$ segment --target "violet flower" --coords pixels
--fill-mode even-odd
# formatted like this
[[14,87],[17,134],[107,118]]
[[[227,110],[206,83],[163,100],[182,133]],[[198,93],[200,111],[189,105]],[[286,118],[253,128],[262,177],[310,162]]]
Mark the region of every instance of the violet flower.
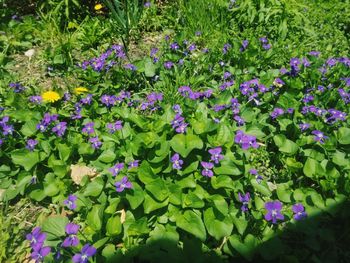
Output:
[[94,126],[94,122],[89,122],[85,124],[82,130],[83,133],[87,133],[89,135],[93,134],[94,132],[95,134]]
[[171,161],[173,165],[172,164],[173,169],[180,170],[182,169],[183,161],[184,160],[181,160],[178,153],[176,153],[171,157]]
[[284,110],[280,108],[275,108],[270,114],[271,118],[274,119],[275,119],[279,116],[284,114]]
[[26,147],[29,151],[33,151],[35,147],[38,143],[38,141],[34,139],[28,139],[27,142]]
[[139,165],[139,160],[135,160],[131,162],[128,164],[128,169],[137,168]]
[[107,125],[106,126],[109,131],[109,133],[113,134],[114,133],[117,131],[122,129],[123,128],[122,123],[122,121],[117,121],[114,123],[107,123]]
[[240,144],[243,150],[246,150],[250,148],[248,147],[258,148],[259,146],[256,141],[256,137],[251,135],[245,134],[240,130],[238,130],[235,136],[235,143],[236,143]]
[[303,133],[304,130],[305,131],[310,128],[310,124],[308,123],[301,123],[300,125],[299,123],[299,127]]
[[119,192],[123,192],[125,188],[126,189],[131,189],[133,187],[131,182],[129,181],[127,176],[124,176],[121,181],[117,182],[114,184],[116,188],[116,191]]
[[316,136],[314,136],[314,140],[320,142],[322,145],[325,141],[325,139],[329,138],[323,134],[324,133],[318,130],[315,130],[311,132],[311,133]]
[[118,163],[113,166],[114,167],[109,168],[110,173],[111,172],[113,176],[117,176],[118,175],[120,171],[124,169],[124,163]]
[[282,203],[279,201],[273,201],[265,203],[265,208],[267,211],[267,213],[265,215],[265,220],[270,221],[274,224],[278,223],[277,222],[277,220],[284,220],[284,216],[281,212],[282,207]]
[[77,208],[76,202],[77,198],[78,197],[72,194],[70,194],[67,199],[63,201],[63,204],[67,206],[69,208],[67,209],[74,210]]
[[46,238],[46,233],[42,232],[40,227],[35,227],[32,231],[32,232],[26,235],[26,239],[31,242],[30,243],[30,244],[33,250],[37,251],[38,250],[42,247]]
[[35,263],[42,262],[43,262],[45,257],[51,252],[51,248],[47,246],[46,247],[42,247],[38,250],[34,250],[31,254],[31,258],[36,261],[35,262]]
[[30,96],[29,99],[30,102],[36,104],[41,104],[42,100],[42,98],[39,94],[39,96]]
[[73,262],[76,263],[87,263],[90,257],[94,256],[97,251],[96,248],[89,244],[85,244],[81,250],[81,252],[74,255],[72,259]]
[[68,223],[65,228],[65,232],[66,232],[68,236],[65,238],[62,244],[62,247],[69,247],[74,246],[74,247],[78,245],[79,244],[79,240],[77,236],[78,231],[80,227],[79,225],[72,223]]
[[209,149],[208,153],[209,152],[211,155],[211,160],[214,161],[215,164],[217,164],[225,157],[220,153],[222,152],[222,148],[220,147],[215,147],[217,148]]
[[238,193],[239,200],[242,204],[241,209],[242,212],[244,212],[248,211],[248,206],[250,199],[250,194],[248,191],[247,193],[243,195],[240,193]]
[[65,122],[59,122],[57,125],[52,128],[52,132],[57,133],[55,134],[59,137],[62,137],[64,134],[67,128],[67,123]]
[[203,169],[201,173],[203,174],[201,175],[208,177],[212,177],[213,175],[213,171],[211,170],[214,166],[214,164],[210,162],[203,162],[202,160],[201,164],[204,169]]
[[307,216],[307,212],[306,214],[304,206],[301,203],[297,203],[292,206],[292,210],[294,213],[294,219],[298,221],[306,218]]

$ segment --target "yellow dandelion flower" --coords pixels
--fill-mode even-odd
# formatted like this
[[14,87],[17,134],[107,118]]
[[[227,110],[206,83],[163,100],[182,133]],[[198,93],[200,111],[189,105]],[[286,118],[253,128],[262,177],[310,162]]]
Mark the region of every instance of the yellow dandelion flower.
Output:
[[97,11],[103,8],[102,4],[96,4],[94,7],[95,10]]
[[42,94],[42,98],[44,102],[54,102],[59,100],[60,99],[60,95],[57,92],[53,91],[47,91]]
[[88,89],[84,87],[78,87],[74,89],[74,92],[79,95],[80,94],[85,93],[83,92],[88,92]]

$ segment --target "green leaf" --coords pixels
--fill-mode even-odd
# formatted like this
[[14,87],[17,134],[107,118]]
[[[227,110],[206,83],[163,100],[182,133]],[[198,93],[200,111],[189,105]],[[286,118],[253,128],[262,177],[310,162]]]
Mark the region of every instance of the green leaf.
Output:
[[350,129],[345,127],[341,127],[341,129],[340,127],[337,133],[338,142],[341,144],[347,145],[350,144]]
[[134,183],[133,184],[133,189],[128,190],[126,193],[126,198],[128,201],[130,205],[130,206],[133,210],[140,206],[144,200],[144,194],[142,189],[138,184]]
[[177,180],[177,185],[178,185],[182,188],[195,188],[196,186],[196,182],[194,178],[193,174],[186,176],[185,178],[178,181]]
[[279,200],[283,202],[289,203],[291,202],[291,198],[292,192],[289,187],[289,184],[287,183],[283,183],[281,184],[277,184],[277,190],[276,188],[277,195]]
[[104,186],[104,182],[102,178],[100,177],[96,177],[94,180],[88,183],[86,188],[84,192],[84,196],[92,196],[96,197],[99,196],[102,191]]
[[136,236],[144,234],[149,234],[149,230],[150,231],[147,224],[147,218],[145,217],[143,217],[141,218],[130,224],[130,225],[127,230],[127,234],[130,236]]
[[194,211],[188,210],[181,215],[180,213],[176,219],[176,226],[188,232],[203,241],[206,239],[206,232],[204,224],[202,220],[199,212],[195,213]]
[[87,218],[87,223],[93,230],[98,231],[100,230],[102,226],[103,212],[104,208],[100,205],[94,205],[92,209],[88,214],[86,220]]
[[67,161],[70,156],[71,152],[71,148],[69,147],[65,144],[57,144],[57,148],[59,152],[60,159],[63,161]]
[[21,129],[21,133],[26,136],[29,137],[33,135],[37,132],[36,125],[37,125],[37,121],[31,120],[28,121],[23,125]]
[[187,157],[190,152],[194,149],[202,149],[203,147],[203,143],[201,139],[197,136],[192,134],[185,134],[187,135],[182,134],[178,134],[174,136],[170,142],[170,146],[172,147],[174,151],[178,153],[183,157]]
[[152,59],[147,58],[145,61],[145,66],[144,64],[145,69],[145,73],[146,77],[153,77],[155,74],[156,69],[156,65],[150,60]]
[[189,207],[196,208],[203,208],[205,204],[203,200],[194,193],[190,192],[190,193],[184,195],[183,202],[182,204],[183,208]]
[[299,147],[297,144],[290,140],[285,137],[284,135],[280,134],[279,135],[275,135],[273,138],[275,143],[278,148],[279,146],[279,151],[280,151],[287,154],[293,155],[298,151]]
[[312,158],[307,158],[307,159],[304,166],[303,171],[306,176],[311,178],[316,177],[322,173],[323,173],[323,169],[319,162]]
[[107,150],[103,152],[102,153],[98,158],[99,161],[106,163],[110,163],[114,161],[116,157],[116,155],[113,151],[108,149],[109,150]]
[[261,181],[261,183],[259,183],[255,180],[257,179],[251,179],[251,181],[250,181],[255,190],[266,196],[270,197],[272,194],[267,185],[265,181]]
[[146,185],[151,182],[158,178],[154,173],[150,165],[147,161],[143,161],[138,169],[138,172],[137,172],[139,180],[142,182]]
[[62,237],[66,235],[65,230],[65,228],[69,221],[67,217],[63,216],[49,216],[42,224],[42,231],[46,233],[47,233],[47,239],[50,240],[56,239]]
[[248,221],[245,217],[244,215],[238,216],[238,214],[233,216],[232,215],[232,220],[237,229],[238,233],[242,235],[243,235],[248,225]]
[[220,175],[218,176],[213,176],[210,181],[213,188],[216,189],[223,188],[234,189],[234,186],[233,181],[230,176],[226,175]]
[[35,152],[31,152],[25,149],[21,149],[23,150],[16,150],[11,153],[11,157],[14,164],[20,165],[23,166],[26,171],[28,171],[32,169],[40,160],[39,156],[39,152],[33,151]]
[[45,192],[43,191],[45,190],[40,189],[36,189],[32,191],[31,191],[29,195],[30,197],[31,198],[39,202],[43,200],[46,196]]
[[207,209],[204,213],[204,222],[207,230],[209,234],[215,238],[217,240],[219,240],[226,236],[230,235],[233,229],[233,224],[231,219],[220,214],[215,213],[214,208],[213,209],[212,207]]
[[146,194],[144,198],[144,204],[143,202],[144,212],[147,214],[151,213],[151,212],[161,208],[167,206],[169,202],[169,200],[168,198],[166,199],[162,202],[157,201],[151,197],[152,196]]
[[164,182],[161,178],[158,178],[151,182],[150,182],[145,186],[146,190],[150,192],[155,198],[157,200],[162,202],[163,201],[169,196],[169,192],[167,187]]
[[106,228],[106,232],[107,236],[114,236],[120,234],[122,231],[122,226],[121,221],[119,216],[111,216],[107,221]]
[[255,248],[256,248],[258,244],[258,240],[251,234],[249,234],[245,237],[244,242],[241,242],[239,236],[237,235],[232,235],[229,239],[229,241],[232,247],[247,260],[250,261],[252,260],[255,252]]

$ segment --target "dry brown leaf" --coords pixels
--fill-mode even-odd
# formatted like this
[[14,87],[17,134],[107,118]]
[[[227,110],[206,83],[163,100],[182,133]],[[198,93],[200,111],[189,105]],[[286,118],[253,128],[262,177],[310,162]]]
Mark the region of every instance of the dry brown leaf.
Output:
[[126,219],[126,213],[124,209],[117,211],[120,212],[121,216],[120,214],[120,220],[122,225],[125,221]]
[[80,165],[78,164],[76,165],[71,165],[71,177],[74,183],[80,185],[81,182],[83,177],[86,175],[91,179],[97,176],[98,174],[95,168],[88,167],[84,165]]

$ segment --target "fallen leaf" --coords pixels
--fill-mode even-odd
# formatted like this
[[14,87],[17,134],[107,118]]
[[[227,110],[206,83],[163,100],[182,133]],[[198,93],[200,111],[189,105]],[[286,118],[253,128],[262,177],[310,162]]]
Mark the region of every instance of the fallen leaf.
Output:
[[35,50],[34,49],[30,49],[28,50],[23,54],[26,56],[29,58],[30,58],[35,54]]
[[120,217],[121,224],[123,224],[125,222],[126,218],[126,213],[124,209],[120,209],[122,210],[116,211],[119,212],[121,214]]
[[91,179],[97,176],[98,174],[95,168],[88,167],[84,165],[71,165],[71,177],[74,183],[80,185],[81,182],[83,177],[86,175]]

